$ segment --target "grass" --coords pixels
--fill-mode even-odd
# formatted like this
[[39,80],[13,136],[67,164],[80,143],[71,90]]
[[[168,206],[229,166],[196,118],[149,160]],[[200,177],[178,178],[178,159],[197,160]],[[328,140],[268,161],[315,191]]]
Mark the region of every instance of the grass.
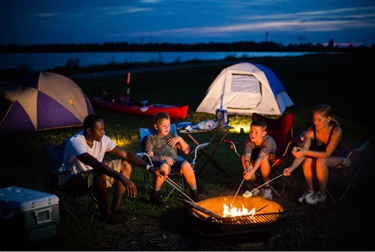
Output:
[[[284,85],[295,105],[286,111],[294,113],[294,135],[297,136],[311,124],[311,107],[320,102],[326,102],[333,106],[337,114],[349,117],[367,118],[371,113],[369,109],[372,95],[368,90],[364,90],[373,76],[374,55],[350,54],[338,54],[336,55],[317,55],[296,57],[247,59],[247,61],[259,63],[273,69]],[[121,242],[121,237],[131,235],[137,232],[163,226],[171,216],[181,218],[187,213],[181,211],[182,204],[174,197],[168,201],[169,209],[158,209],[148,204],[149,198],[143,187],[143,174],[140,168],[134,167],[132,178],[140,192],[136,199],[124,199],[123,209],[135,220],[123,230],[123,226],[114,226],[106,225],[96,220],[89,221],[85,202],[79,201],[77,213],[83,221],[80,226],[65,212],[61,211],[61,220],[58,226],[58,237],[40,244],[22,245],[13,243],[0,249],[45,250],[116,250],[115,244]],[[205,91],[222,69],[234,63],[234,59],[213,64],[202,65],[202,62],[190,62],[190,67],[168,70],[148,71],[133,73],[131,80],[131,95],[138,100],[149,100],[149,103],[160,103],[181,105],[188,104],[190,109],[187,118],[183,120],[176,120],[172,122],[189,121],[196,123],[205,120],[214,119],[214,115],[194,112],[205,95]],[[37,190],[46,191],[43,162],[43,144],[58,144],[64,139],[77,132],[81,128],[66,128],[30,133],[24,133],[1,137],[2,157],[0,161],[0,188],[15,185]],[[216,153],[215,158],[232,178],[231,180],[209,164],[197,179],[203,198],[234,194],[241,180],[239,161],[233,152],[224,144]],[[115,113],[110,111],[95,109],[95,113],[102,116],[106,124],[106,133],[120,145],[135,152],[140,150],[138,128],[151,126],[152,117]],[[75,80],[89,97],[102,94],[103,88],[108,90],[113,94],[118,94],[125,87],[126,73],[114,76],[84,78]],[[242,116],[229,116],[230,123],[250,125],[250,118]],[[244,133],[230,132],[228,138],[236,140],[246,137]],[[205,141],[210,136],[204,134],[197,136],[200,141]],[[170,188],[167,184],[162,186],[164,196]],[[199,171],[204,162],[200,161],[195,167]],[[208,151],[213,152],[212,145]],[[89,70],[94,72],[95,68]]]

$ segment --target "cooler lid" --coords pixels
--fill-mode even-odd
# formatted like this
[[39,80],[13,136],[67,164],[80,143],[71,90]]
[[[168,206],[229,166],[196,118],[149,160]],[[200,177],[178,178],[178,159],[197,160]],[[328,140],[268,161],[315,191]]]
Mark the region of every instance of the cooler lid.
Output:
[[0,191],[0,206],[2,207],[6,205],[10,206],[16,210],[22,212],[27,211],[31,209],[39,208],[44,206],[56,204],[59,202],[59,198],[56,195],[34,190],[16,186],[9,186],[11,187],[1,188]]

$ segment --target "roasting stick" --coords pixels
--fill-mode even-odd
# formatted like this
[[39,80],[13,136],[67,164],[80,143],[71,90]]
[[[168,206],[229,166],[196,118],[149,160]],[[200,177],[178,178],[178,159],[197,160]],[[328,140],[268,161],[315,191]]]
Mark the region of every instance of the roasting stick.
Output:
[[239,192],[239,191],[245,180],[246,179],[243,179],[239,186],[233,199],[231,203],[231,205],[232,205]]
[[187,198],[187,199],[195,204],[196,202],[189,197],[179,185],[167,176],[166,178],[166,182],[177,190]]
[[212,218],[219,220],[225,218],[221,216],[216,213],[213,212],[205,208],[187,200],[183,199],[184,202],[189,205],[193,208],[195,208],[195,209],[208,215]]
[[212,218],[219,219],[223,218],[223,217],[201,206],[200,206],[186,194],[180,186],[171,179],[168,177],[166,177],[166,182],[177,190],[187,198],[189,200],[182,200],[186,203],[192,207],[212,217]]
[[[251,196],[253,192],[262,187],[266,184],[284,175],[282,174],[279,175],[275,177],[276,178],[271,179],[268,181],[255,188],[250,192],[250,196]],[[239,190],[238,188],[237,192],[232,201],[233,204],[234,201],[236,196],[237,196]],[[242,184],[244,181],[244,179],[241,184],[242,186]]]
[[168,177],[166,177],[166,182],[177,190],[189,200],[183,200],[185,203],[198,210],[212,217],[212,218],[219,219],[223,218],[223,217],[203,207],[198,205],[195,201],[190,198],[178,184]]
[[223,217],[205,208],[200,206],[186,194],[180,186],[171,179],[168,177],[166,177],[166,182],[177,190],[185,196],[188,200],[182,200],[186,203],[192,207],[216,219],[220,219]]
[[[189,197],[179,185],[167,176],[166,177],[166,182],[171,186],[177,190],[193,203],[196,204],[196,202]],[[151,157],[146,153],[141,154],[145,156],[149,159],[150,164],[152,164],[152,162]],[[197,147],[196,150],[197,151],[198,148],[203,148],[208,145],[205,143]],[[129,77],[131,75],[128,75],[128,79]],[[196,152],[194,153],[196,154]]]

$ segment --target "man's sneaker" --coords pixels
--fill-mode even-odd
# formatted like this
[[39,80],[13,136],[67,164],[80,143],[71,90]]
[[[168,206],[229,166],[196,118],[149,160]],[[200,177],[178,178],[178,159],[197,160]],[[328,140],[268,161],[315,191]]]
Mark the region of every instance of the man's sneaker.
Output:
[[324,202],[326,200],[327,196],[328,195],[324,195],[324,196],[319,192],[317,193],[315,193],[307,197],[306,198],[306,202],[311,205],[315,205],[317,203]]
[[306,200],[306,197],[309,197],[313,195],[314,193],[315,192],[311,191],[307,190],[309,191],[304,192],[302,196],[299,198],[298,199],[299,202],[302,203]]
[[264,188],[263,192],[262,190],[262,194],[261,196],[266,199],[271,200],[272,200],[272,190],[269,188]]
[[128,219],[119,214],[114,213],[110,213],[110,214],[101,216],[101,220],[108,224],[124,224],[129,221],[128,220]]

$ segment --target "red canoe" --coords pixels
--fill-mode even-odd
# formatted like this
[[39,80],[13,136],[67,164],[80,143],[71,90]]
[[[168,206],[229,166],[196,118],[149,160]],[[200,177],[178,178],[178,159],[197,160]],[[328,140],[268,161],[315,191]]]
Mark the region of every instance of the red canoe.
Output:
[[142,115],[153,116],[159,112],[164,112],[168,113],[171,118],[178,119],[185,119],[187,115],[188,109],[188,105],[178,106],[174,105],[152,104],[144,104],[146,105],[138,104],[124,104],[109,100],[99,97],[93,97],[93,105],[99,108],[106,109],[118,112],[133,114]]

